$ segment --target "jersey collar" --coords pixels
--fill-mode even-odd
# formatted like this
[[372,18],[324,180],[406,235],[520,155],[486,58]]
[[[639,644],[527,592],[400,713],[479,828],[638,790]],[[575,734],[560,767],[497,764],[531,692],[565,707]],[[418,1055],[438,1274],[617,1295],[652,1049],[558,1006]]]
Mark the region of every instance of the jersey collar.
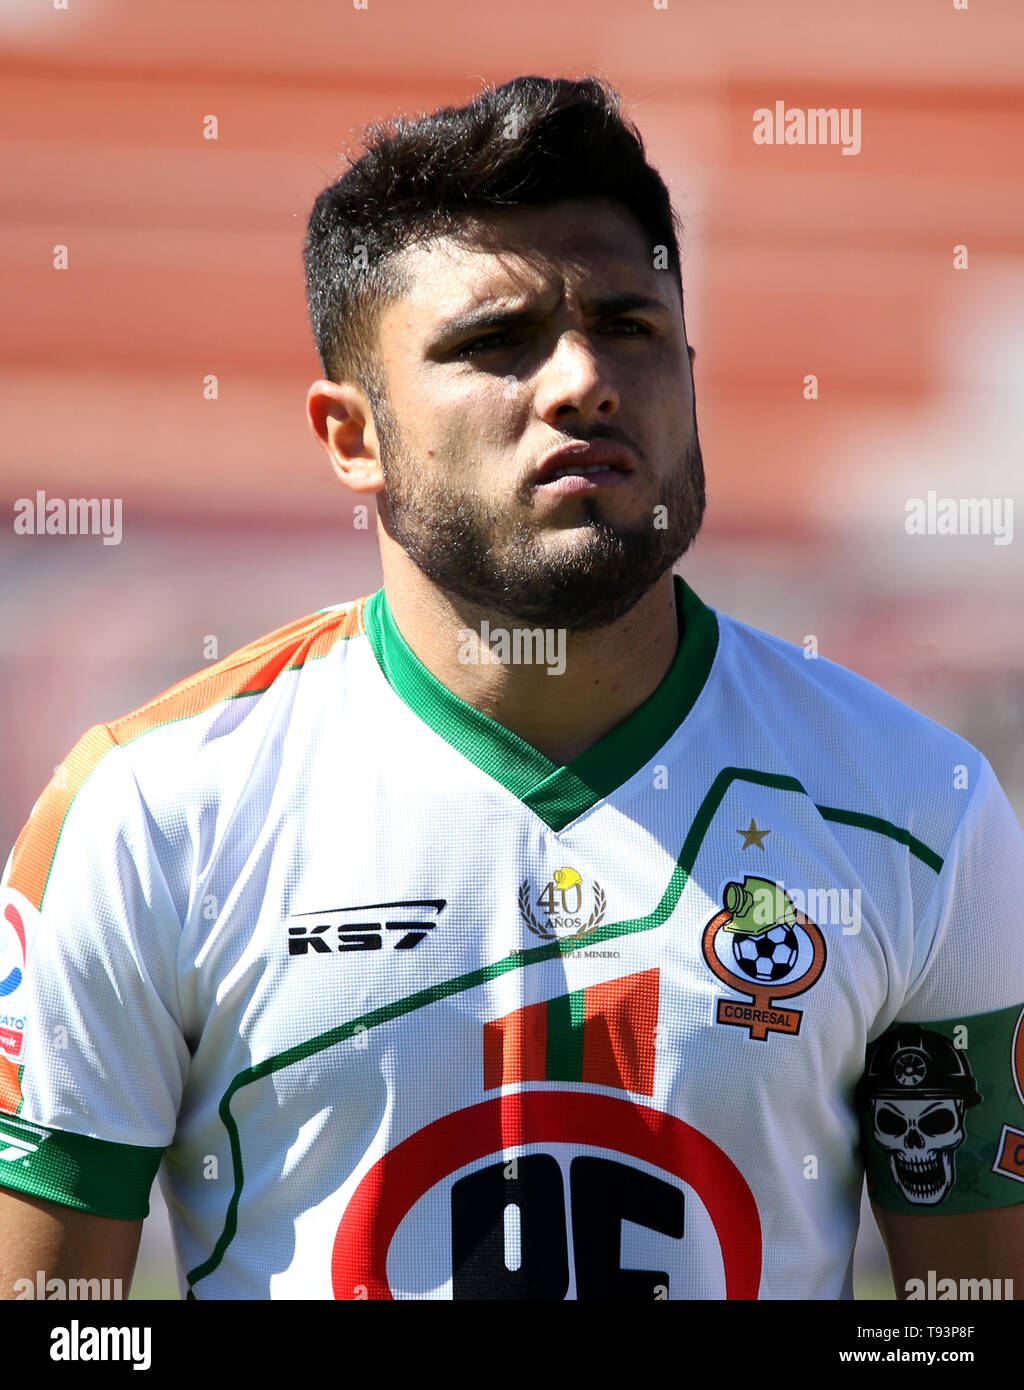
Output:
[[368,639],[382,673],[401,700],[441,737],[535,812],[553,831],[559,831],[628,780],[653,757],[685,719],[707,681],[718,645],[718,624],[714,611],[706,606],[678,574],[674,578],[681,639],[671,667],[651,696],[619,725],[567,765],[560,766],[511,731],[453,693],[425,667],[399,632],[382,587],[366,600],[363,619]]

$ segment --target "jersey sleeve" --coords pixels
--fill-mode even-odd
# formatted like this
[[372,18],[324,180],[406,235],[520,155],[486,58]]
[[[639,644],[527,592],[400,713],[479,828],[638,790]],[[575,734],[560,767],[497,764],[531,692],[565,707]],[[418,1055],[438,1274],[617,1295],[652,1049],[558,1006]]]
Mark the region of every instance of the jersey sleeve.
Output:
[[177,999],[179,924],[156,849],[161,840],[139,793],[126,751],[103,724],[87,732],[57,769],[18,838],[0,883],[0,1185],[101,1215],[130,1219],[148,1215],[150,1189],[164,1151],[173,1139],[189,1057]]
[[975,785],[915,935],[911,984],[891,1025],[868,1046],[864,1073],[856,1091],[869,1195],[876,1205],[893,1211],[955,1214],[1024,1202],[1024,834],[988,761],[980,756]]

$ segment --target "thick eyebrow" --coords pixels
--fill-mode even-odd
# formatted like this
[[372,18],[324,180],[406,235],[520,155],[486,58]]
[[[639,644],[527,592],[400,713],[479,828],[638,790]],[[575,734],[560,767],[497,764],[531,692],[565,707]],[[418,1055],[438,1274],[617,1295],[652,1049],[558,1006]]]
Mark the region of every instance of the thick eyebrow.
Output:
[[[534,306],[521,309],[491,311],[472,310],[445,320],[438,328],[435,347],[443,347],[465,334],[481,332],[496,328],[510,328],[536,325],[548,316]],[[635,310],[640,310],[667,315],[672,312],[664,302],[642,294],[626,292],[601,298],[582,301],[585,313],[590,317],[611,317]]]

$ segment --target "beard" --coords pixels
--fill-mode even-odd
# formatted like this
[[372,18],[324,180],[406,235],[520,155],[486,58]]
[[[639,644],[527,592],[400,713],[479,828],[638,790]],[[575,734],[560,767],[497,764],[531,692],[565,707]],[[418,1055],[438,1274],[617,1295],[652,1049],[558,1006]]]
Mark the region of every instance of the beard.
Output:
[[[653,500],[650,519],[633,527],[607,519],[598,493],[576,498],[581,520],[559,540],[542,543],[526,515],[520,516],[438,477],[424,477],[421,466],[410,459],[385,400],[373,404],[392,531],[404,550],[426,576],[453,599],[463,599],[487,613],[495,611],[531,626],[554,627],[579,632],[606,626],[629,612],[662,575],[687,551],[700,530],[706,505],[704,472],[695,416],[690,440]],[[524,510],[530,507],[532,484],[522,490]]]

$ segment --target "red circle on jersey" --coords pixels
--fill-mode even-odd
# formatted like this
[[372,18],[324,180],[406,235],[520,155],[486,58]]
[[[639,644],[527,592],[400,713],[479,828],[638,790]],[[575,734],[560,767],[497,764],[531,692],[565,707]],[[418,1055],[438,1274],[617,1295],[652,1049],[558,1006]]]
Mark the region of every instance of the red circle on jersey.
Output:
[[336,1300],[352,1300],[361,1289],[370,1300],[393,1299],[386,1275],[386,1258],[392,1240],[407,1211],[438,1181],[475,1160],[522,1145],[549,1142],[602,1147],[649,1163],[691,1185],[707,1209],[721,1246],[728,1299],[757,1299],[761,1268],[761,1226],[754,1198],[739,1169],[716,1144],[689,1124],[653,1108],[602,1095],[546,1091],[511,1093],[450,1114],[419,1130],[379,1159],[360,1182],[339,1224],[332,1253],[332,1284]]

